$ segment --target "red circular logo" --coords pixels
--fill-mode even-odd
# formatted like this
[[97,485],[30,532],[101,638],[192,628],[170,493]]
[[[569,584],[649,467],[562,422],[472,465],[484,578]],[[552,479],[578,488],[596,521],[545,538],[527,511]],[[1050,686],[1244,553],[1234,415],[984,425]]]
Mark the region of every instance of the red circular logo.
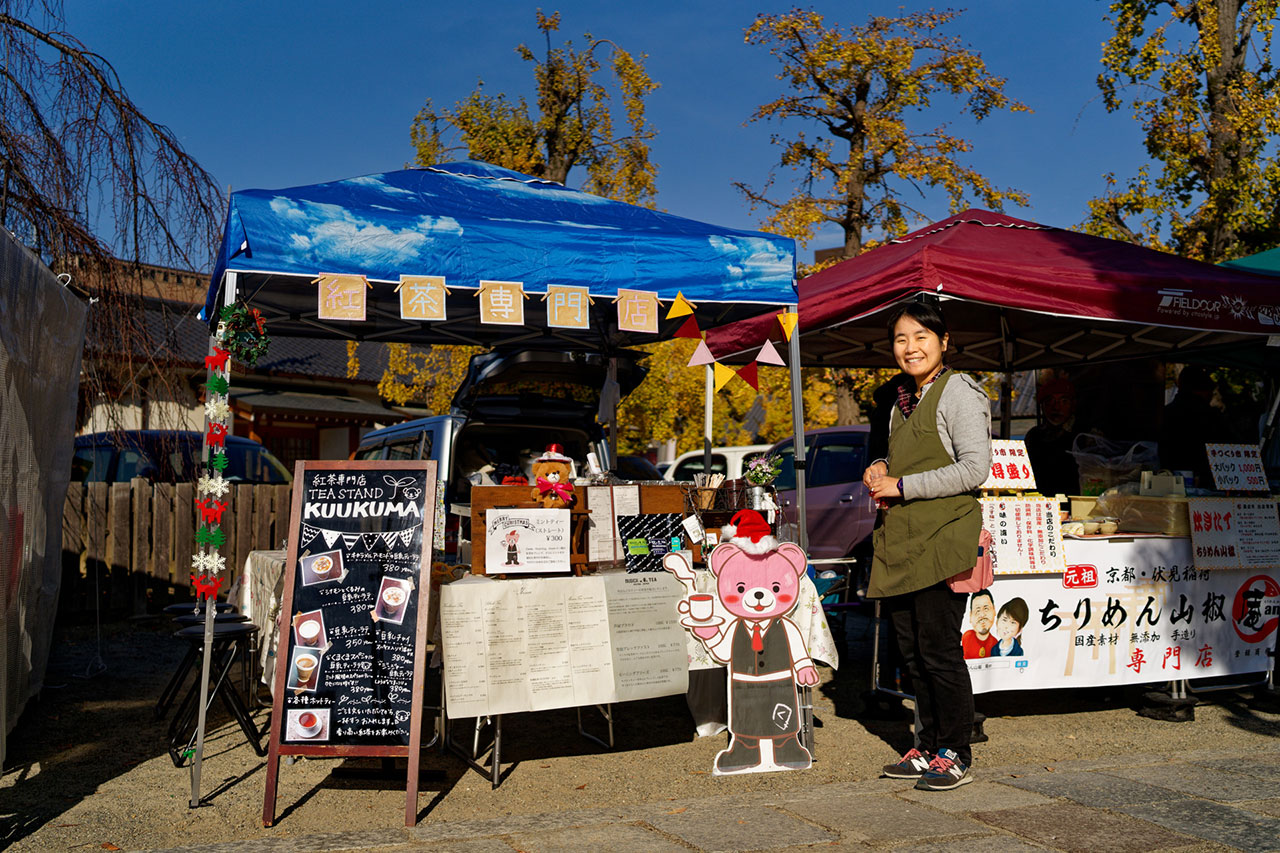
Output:
[[1233,626],[1240,638],[1249,643],[1258,643],[1265,639],[1280,626],[1280,583],[1266,575],[1256,575],[1243,583],[1235,597],[1232,610]]

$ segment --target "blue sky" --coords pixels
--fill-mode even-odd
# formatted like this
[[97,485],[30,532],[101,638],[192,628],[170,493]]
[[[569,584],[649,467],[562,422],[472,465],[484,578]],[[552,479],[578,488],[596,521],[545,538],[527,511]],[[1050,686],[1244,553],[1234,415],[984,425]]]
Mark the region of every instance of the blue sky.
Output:
[[[402,168],[411,158],[409,123],[427,96],[442,106],[465,97],[482,78],[488,91],[532,95],[531,67],[516,56],[514,47],[523,41],[538,49],[534,2],[447,3],[371,0],[359,4],[332,0],[193,3],[166,0],[65,0],[67,29],[114,64],[131,96],[151,118],[165,124],[225,188],[280,188]],[[792,4],[768,2],[596,2],[541,3],[543,10],[562,12],[562,34],[581,44],[583,32],[612,39],[634,53],[646,53],[649,73],[662,87],[649,98],[648,117],[659,133],[651,154],[659,167],[657,204],[671,213],[733,227],[757,228],[759,220],[732,184],[735,179],[760,186],[777,160],[769,135],[785,128],[763,123],[744,125],[754,108],[782,93],[775,60],[764,49],[744,44],[743,31],[758,11],[782,12]],[[1087,200],[1102,191],[1104,171],[1130,175],[1145,159],[1139,130],[1126,113],[1106,114],[1095,89],[1101,45],[1108,35],[1104,2],[1039,3],[1023,0],[975,0],[953,30],[984,57],[991,72],[1009,78],[1007,93],[1035,109],[1034,114],[997,115],[974,127],[960,120],[952,128],[976,143],[968,162],[997,184],[1028,191],[1032,204],[1009,213],[1053,225],[1070,226],[1082,220]],[[868,14],[896,14],[901,2],[812,3],[832,22],[861,24]],[[813,249],[840,243],[834,230],[810,244],[799,258],[807,262]],[[922,202],[933,220],[947,215],[945,201]]]

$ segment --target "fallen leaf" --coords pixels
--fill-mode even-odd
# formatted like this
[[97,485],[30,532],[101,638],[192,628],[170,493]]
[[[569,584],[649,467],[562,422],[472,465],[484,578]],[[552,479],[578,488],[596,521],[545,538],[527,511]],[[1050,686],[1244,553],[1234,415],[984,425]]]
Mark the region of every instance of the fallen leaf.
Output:
[[668,810],[667,814],[678,814],[683,813],[687,811],[687,807],[680,807],[669,811]]
[[1055,768],[1052,766],[1046,766],[1045,769],[1049,772],[1056,772]]
[[1072,740],[1076,739],[1076,736],[1072,735],[1066,735],[1067,739],[1072,739]]
[[582,790],[586,788],[587,784],[585,783],[576,787],[576,790]]
[[121,849],[121,848],[109,842],[104,842],[100,845],[102,849],[117,851]]
[[1022,778],[1022,774],[1009,774],[1011,778]]

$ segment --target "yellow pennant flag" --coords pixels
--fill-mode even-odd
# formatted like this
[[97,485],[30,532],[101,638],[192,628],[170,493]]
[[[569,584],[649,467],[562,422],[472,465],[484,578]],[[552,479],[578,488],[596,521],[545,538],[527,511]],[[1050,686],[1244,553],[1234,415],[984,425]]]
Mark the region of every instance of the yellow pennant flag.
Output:
[[734,377],[736,373],[733,369],[717,362],[714,365],[714,388],[716,392],[720,391],[728,381]]
[[794,312],[782,312],[777,315],[780,324],[784,332],[785,337],[789,341],[798,323],[798,314]]
[[688,315],[694,312],[694,306],[683,297],[682,292],[678,291],[677,296],[666,316],[665,320]]

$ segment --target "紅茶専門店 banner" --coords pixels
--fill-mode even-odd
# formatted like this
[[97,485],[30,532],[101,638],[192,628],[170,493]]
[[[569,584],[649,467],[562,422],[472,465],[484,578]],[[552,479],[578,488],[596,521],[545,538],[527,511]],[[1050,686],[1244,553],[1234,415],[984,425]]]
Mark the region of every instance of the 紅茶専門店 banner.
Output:
[[1275,569],[1203,570],[1193,566],[1190,541],[1185,538],[1139,538],[1123,541],[1067,541],[1066,570],[1062,575],[997,576],[989,590],[970,595],[962,628],[962,644],[975,692],[1146,683],[1266,671],[1280,618],[1280,586]]

